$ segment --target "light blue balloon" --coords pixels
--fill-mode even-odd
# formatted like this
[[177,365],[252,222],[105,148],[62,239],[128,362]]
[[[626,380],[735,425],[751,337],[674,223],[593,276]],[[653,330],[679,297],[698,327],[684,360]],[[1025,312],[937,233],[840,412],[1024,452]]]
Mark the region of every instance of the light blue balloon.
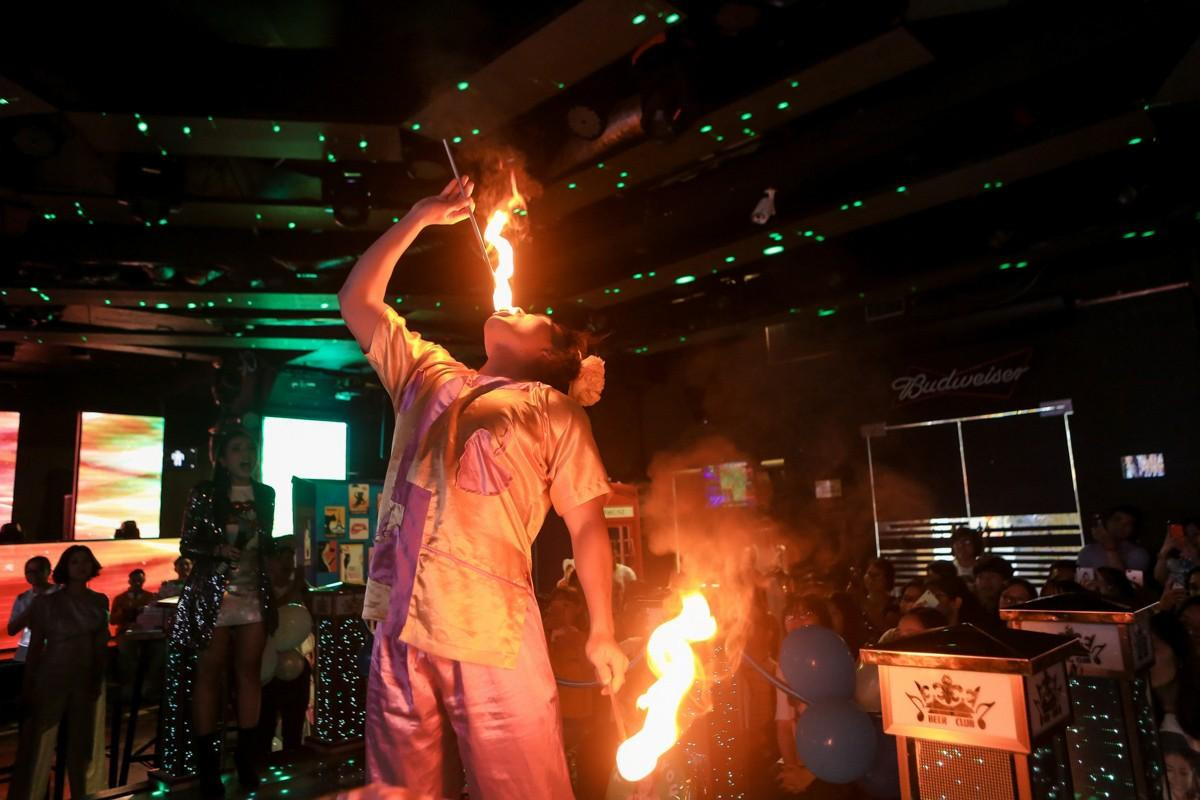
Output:
[[870,717],[849,700],[826,700],[810,704],[797,720],[797,755],[806,767],[818,778],[829,783],[842,784],[853,782],[863,777],[873,765],[877,749],[877,737]]
[[813,626],[798,629],[788,634],[781,647],[780,667],[788,684],[807,701],[812,702],[825,699],[848,699],[853,697],[855,689],[855,662],[848,648],[839,636],[827,628]]
[[873,717],[872,721],[877,740],[876,755],[873,763],[864,776],[858,781],[858,785],[872,797],[881,800],[896,800],[901,797],[899,773],[895,737],[885,734],[880,721]]

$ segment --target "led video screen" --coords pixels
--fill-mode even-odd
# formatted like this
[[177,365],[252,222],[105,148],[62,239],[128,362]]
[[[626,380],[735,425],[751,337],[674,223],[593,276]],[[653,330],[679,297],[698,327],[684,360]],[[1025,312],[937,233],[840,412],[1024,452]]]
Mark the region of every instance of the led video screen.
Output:
[[83,411],[81,418],[74,529],[76,540],[113,539],[115,530],[126,520],[136,521],[142,538],[159,538],[164,426],[163,417],[123,415]]
[[265,417],[263,421],[262,468],[262,480],[277,492],[273,533],[276,537],[292,534],[292,478],[346,480],[347,425],[343,422],[275,417]]
[[20,416],[19,412],[0,411],[0,523],[11,521],[13,509],[13,496]]

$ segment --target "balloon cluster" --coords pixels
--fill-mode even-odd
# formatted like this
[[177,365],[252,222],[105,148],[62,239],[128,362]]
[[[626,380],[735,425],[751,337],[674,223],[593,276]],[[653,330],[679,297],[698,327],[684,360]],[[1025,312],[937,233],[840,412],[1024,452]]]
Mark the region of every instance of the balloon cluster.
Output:
[[789,686],[805,699],[806,707],[797,718],[796,742],[798,758],[816,777],[829,783],[843,784],[856,781],[871,797],[896,798],[900,796],[898,770],[894,738],[884,734],[880,722],[865,712],[855,701],[855,694],[869,695],[857,685],[863,681],[856,676],[855,661],[846,645],[836,633],[821,627],[804,627],[789,633],[781,647],[780,667]]
[[280,608],[278,614],[279,619],[277,630],[267,641],[262,658],[260,680],[264,685],[275,678],[285,681],[293,680],[301,675],[304,669],[305,659],[299,650],[312,632],[312,617],[308,610],[300,603],[291,603]]

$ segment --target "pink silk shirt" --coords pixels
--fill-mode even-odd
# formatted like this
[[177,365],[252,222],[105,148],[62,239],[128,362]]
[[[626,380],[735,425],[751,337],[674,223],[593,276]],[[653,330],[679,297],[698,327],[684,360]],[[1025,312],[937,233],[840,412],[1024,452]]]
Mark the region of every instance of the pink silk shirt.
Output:
[[404,319],[389,308],[377,324],[367,357],[390,395],[397,417],[380,510],[363,617],[381,623],[376,635],[391,636],[432,654],[459,661],[510,668],[516,663],[531,586],[531,548],[551,504],[560,515],[611,491],[585,411],[573,400],[540,382],[519,383],[481,375],[458,362],[443,349],[407,329]]

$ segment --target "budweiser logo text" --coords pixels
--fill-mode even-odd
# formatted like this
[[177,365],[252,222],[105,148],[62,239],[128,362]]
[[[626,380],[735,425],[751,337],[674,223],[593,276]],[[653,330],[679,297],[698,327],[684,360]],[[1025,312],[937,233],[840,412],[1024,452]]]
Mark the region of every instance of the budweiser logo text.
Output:
[[1030,368],[1028,364],[1030,352],[1025,351],[995,361],[962,370],[954,369],[945,374],[929,371],[923,371],[895,378],[891,384],[899,402],[910,402],[935,396],[958,393],[1006,397],[1010,395],[1017,382]]

